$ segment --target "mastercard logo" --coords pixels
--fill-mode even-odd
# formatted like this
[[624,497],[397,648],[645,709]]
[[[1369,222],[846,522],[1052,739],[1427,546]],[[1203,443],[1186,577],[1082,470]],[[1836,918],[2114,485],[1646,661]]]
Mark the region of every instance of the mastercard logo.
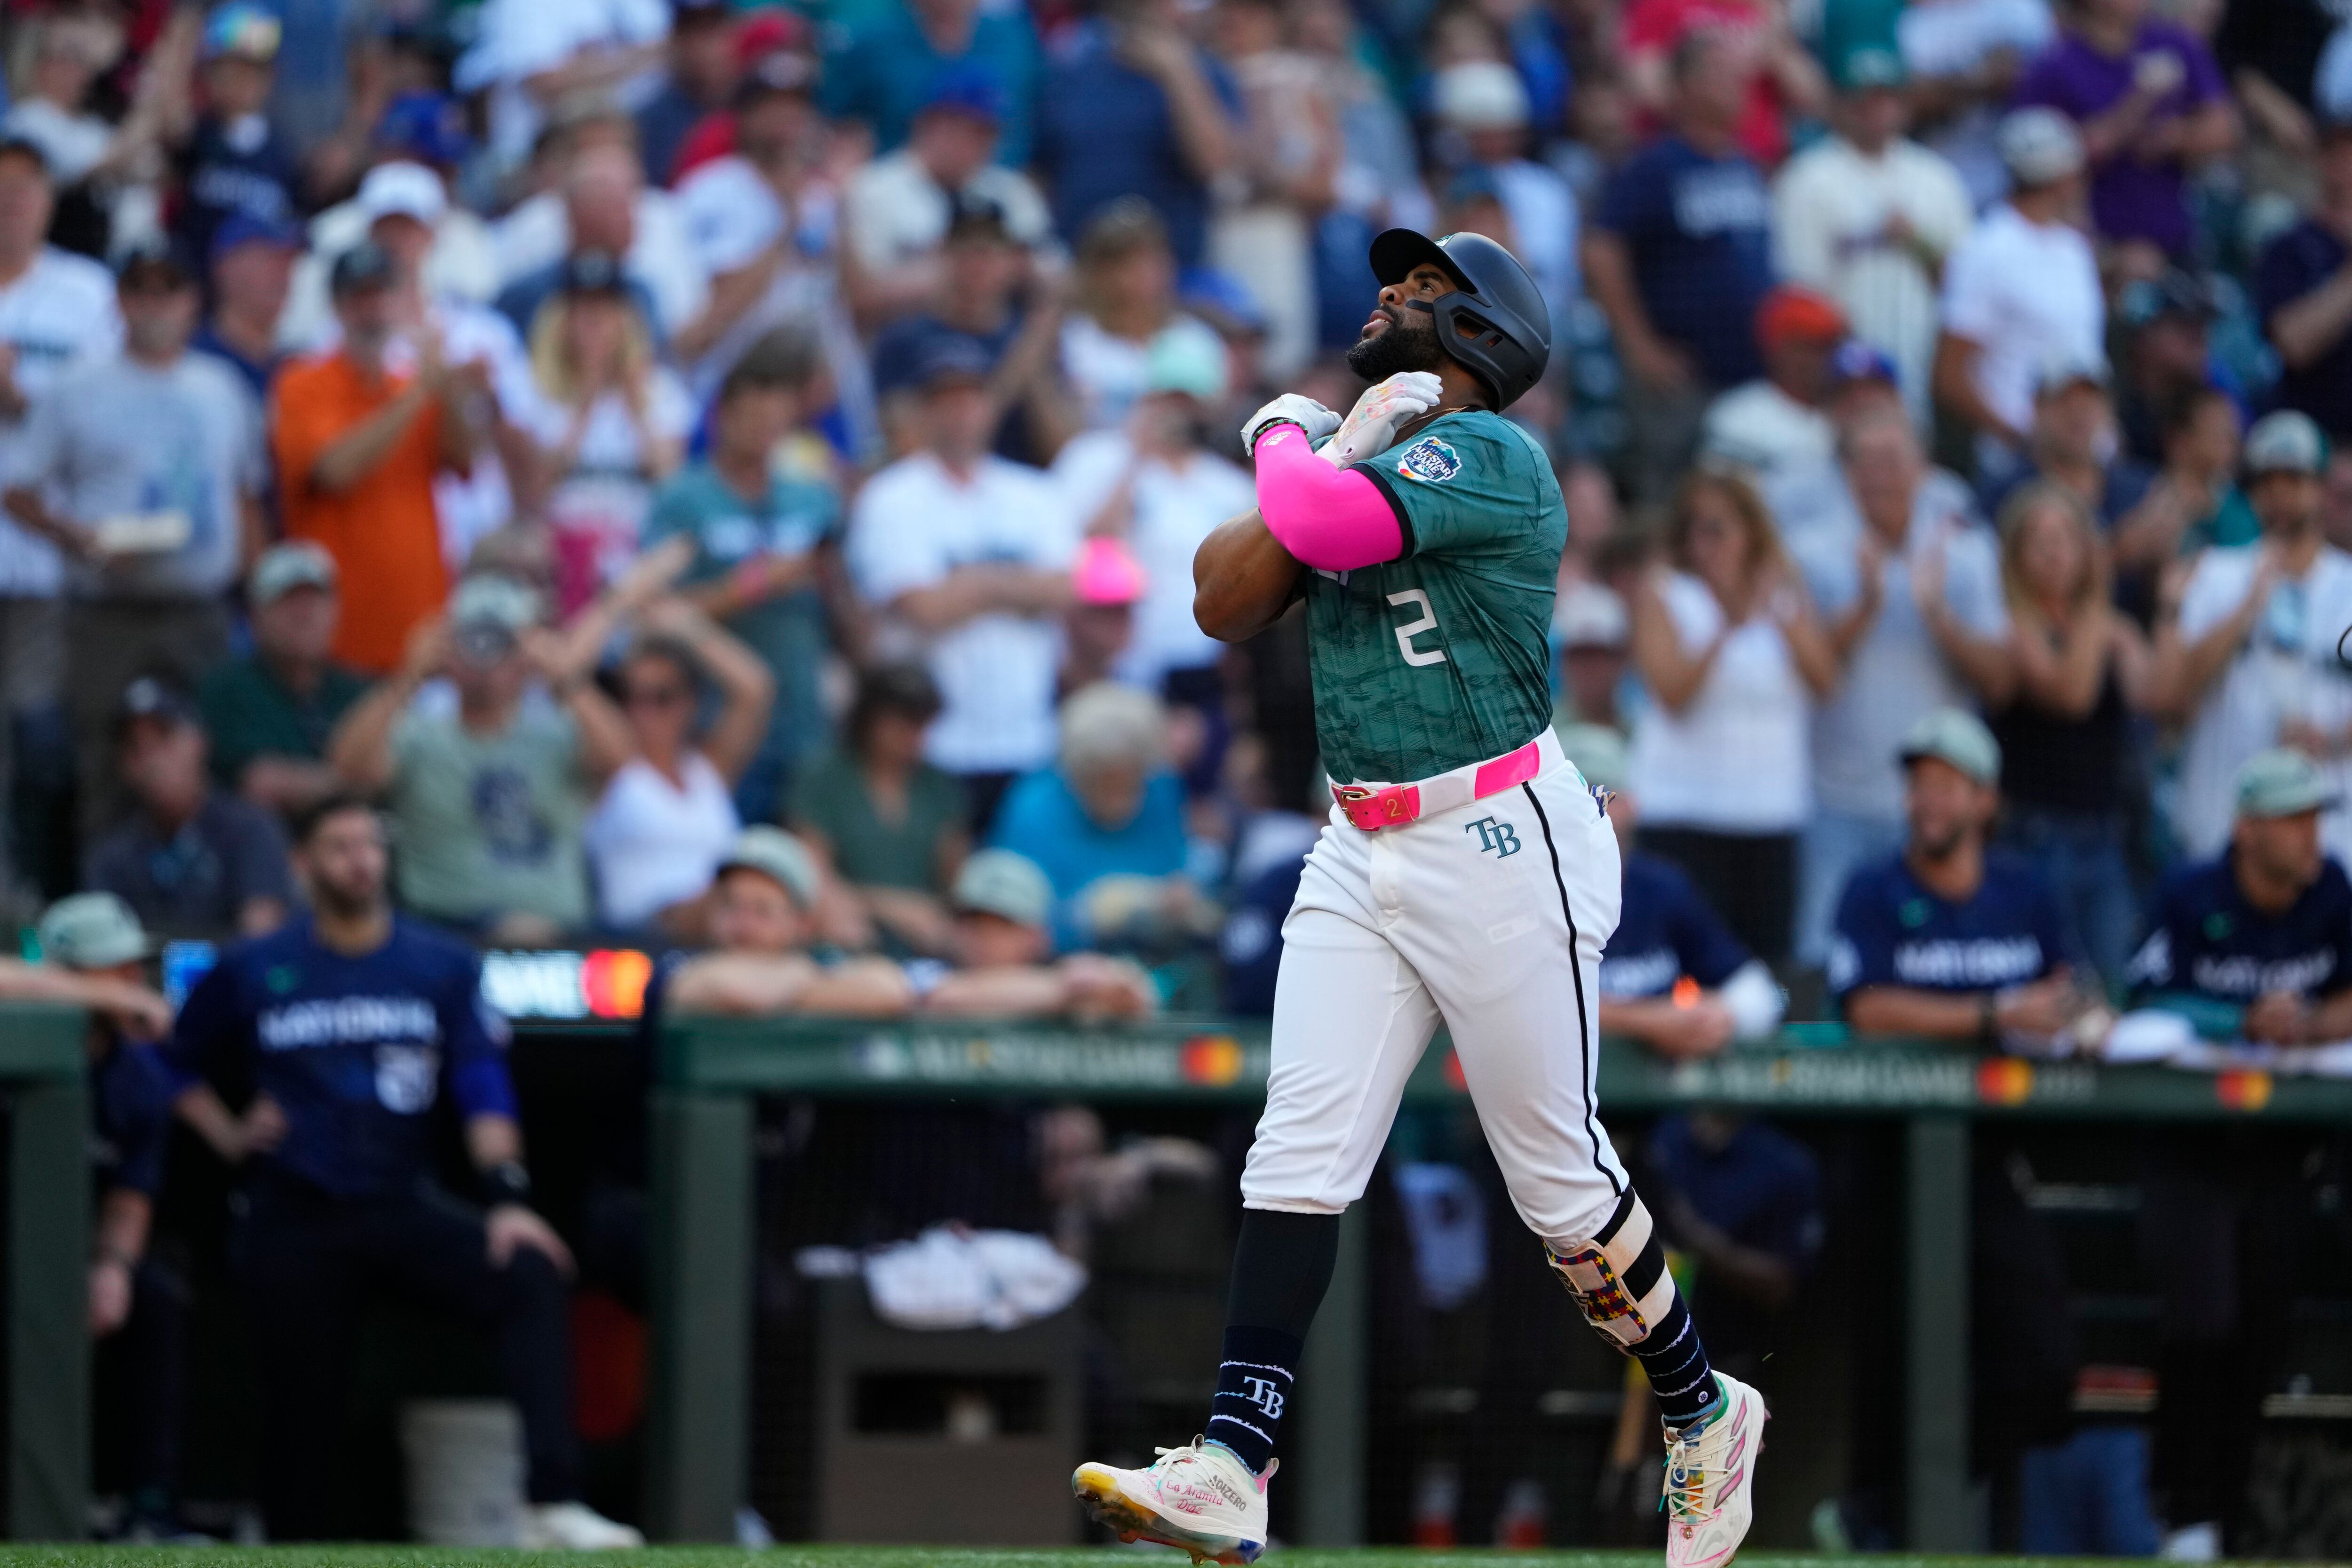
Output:
[[1981,1062],[1976,1071],[1976,1089],[1980,1102],[2000,1106],[2015,1106],[2022,1103],[2031,1097],[2035,1080],[2032,1063],[2013,1058],[1996,1058]]
[[2215,1080],[2216,1100],[2226,1110],[2243,1112],[2255,1112],[2263,1110],[2270,1101],[2273,1086],[2272,1076],[2266,1071],[2256,1069],[2230,1069],[2218,1074]]
[[581,973],[581,991],[590,1015],[598,1018],[634,1019],[642,1016],[645,992],[653,973],[653,962],[646,953],[631,950],[596,950],[583,955]]
[[1181,1047],[1180,1065],[1182,1077],[1191,1083],[1221,1088],[1237,1081],[1242,1070],[1244,1054],[1238,1042],[1230,1036],[1195,1036],[1185,1040]]

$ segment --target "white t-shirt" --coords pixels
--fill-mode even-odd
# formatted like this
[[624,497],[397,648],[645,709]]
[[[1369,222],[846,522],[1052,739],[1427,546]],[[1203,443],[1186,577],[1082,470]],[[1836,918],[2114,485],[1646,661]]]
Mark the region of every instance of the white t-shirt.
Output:
[[[648,291],[662,335],[673,336],[701,314],[709,300],[709,272],[698,257],[673,194],[650,186],[639,192],[634,205],[634,234],[625,267]],[[561,194],[546,190],[521,202],[498,224],[493,233],[501,288],[561,261],[571,250],[568,212]]]
[[[2337,640],[2352,622],[2352,555],[2324,546],[2302,579],[2279,583],[2244,644],[2207,692],[2184,736],[2173,813],[2174,828],[2189,856],[2217,855],[2228,839],[2234,813],[2236,771],[2252,755],[2277,743],[2281,721],[2296,718],[2335,732],[2352,723],[2352,680],[2336,658]],[[2180,602],[2179,633],[2184,641],[2200,638],[2242,605],[2255,575],[2258,546],[2208,550],[2199,561]],[[2352,817],[2339,808],[2323,820],[2323,837],[2329,852],[2342,858],[2352,846]],[[2352,763],[2339,758],[2326,764],[2340,793],[2352,774]]]
[[1777,475],[1834,459],[1835,431],[1825,413],[1798,401],[1769,380],[1759,378],[1722,394],[1709,405],[1703,422],[1701,446],[1704,456],[1737,466],[1761,484]]
[[2105,303],[2092,247],[2080,230],[2063,223],[2036,225],[2005,202],[1992,208],[1953,254],[1946,269],[1943,300],[1944,327],[1981,348],[1974,376],[1979,392],[2000,419],[2021,432],[2032,428],[2037,377],[2053,362],[2104,363]]
[[681,784],[675,785],[642,757],[630,760],[612,778],[584,827],[583,838],[597,888],[600,914],[605,924],[625,930],[641,926],[665,907],[698,897],[707,887],[740,826],[729,787],[713,764],[698,751],[683,759]]
[[[1916,607],[1911,583],[1915,563],[1939,542],[1945,550],[1946,602],[1960,623],[1979,637],[2005,637],[2010,621],[2000,585],[1997,542],[1991,530],[1956,511],[1934,509],[1931,491],[1923,486],[1901,551],[1881,563],[1881,607],[1848,660],[1843,681],[1814,711],[1811,751],[1814,797],[1820,808],[1889,824],[1902,816],[1902,784],[1897,755],[1905,736],[1923,714],[1946,706],[1975,710],[1979,700],[1948,663]],[[1816,604],[1824,617],[1843,615],[1861,593],[1857,552],[1863,524],[1851,510],[1846,525],[1821,528],[1790,546]]]
[[[1118,425],[1146,388],[1150,345],[1111,335],[1083,311],[1073,311],[1064,322],[1061,336],[1061,362],[1065,376],[1078,400],[1084,419],[1090,429],[1104,429]],[[1181,335],[1203,340],[1222,354],[1223,345],[1213,329],[1196,318],[1180,314],[1161,329],[1160,335]]]
[[[921,451],[886,467],[866,484],[855,505],[845,553],[856,587],[869,603],[884,608],[906,592],[940,585],[958,568],[991,563],[1066,571],[1076,551],[1078,532],[1059,490],[1044,471],[991,456],[982,458],[968,479],[960,481],[933,455]],[[903,626],[895,639],[902,648],[920,649],[943,698],[943,710],[928,734],[927,756],[936,766],[956,773],[1018,772],[1044,764],[1054,755],[1056,739],[1054,696],[1061,633],[1054,618],[991,612],[926,638]]]
[[[1645,823],[1727,833],[1779,834],[1801,828],[1811,808],[1808,719],[1811,702],[1783,632],[1770,616],[1759,613],[1730,632],[1693,699],[1678,715],[1656,701],[1646,704],[1635,722],[1628,770]],[[1698,655],[1724,630],[1725,614],[1712,591],[1696,577],[1675,572],[1662,584],[1661,595],[1685,656]]]
[[[864,166],[850,180],[845,200],[848,241],[861,268],[878,273],[935,250],[943,239],[953,212],[950,195],[923,165],[910,148],[903,147]],[[1022,172],[993,163],[982,167],[961,190],[964,197],[993,203],[1003,213],[1008,234],[1024,246],[1035,246],[1052,239],[1051,215],[1034,184]]]
[[[1909,75],[1920,79],[1948,79],[1971,74],[1997,51],[2009,50],[2021,61],[2031,61],[2055,39],[2056,28],[2048,0],[1916,0],[1900,12],[1896,24],[1897,44]],[[1952,163],[1979,211],[2007,194],[2011,183],[1994,141],[2001,107],[1983,102],[1965,110],[1934,132],[1927,143]]]
[[1973,205],[1958,173],[1947,159],[1908,140],[1897,140],[1873,159],[1835,136],[1790,160],[1772,185],[1776,261],[1784,279],[1818,289],[1841,303],[1855,333],[1887,353],[1896,364],[1906,403],[1917,420],[1926,418],[1938,315],[1936,278],[1916,247],[1883,238],[1890,216],[1900,215],[1917,241],[1937,257],[1948,256],[1965,237],[1973,223]]
[[[105,268],[87,258],[47,247],[18,279],[0,289],[0,338],[14,353],[14,383],[29,404],[36,403],[69,368],[111,358],[121,347],[121,331],[113,280]],[[16,525],[0,512],[0,596],[53,597],[63,590],[63,566],[55,546]],[[0,421],[0,469],[15,470],[27,420]]]
[[[1146,574],[1145,595],[1135,609],[1134,636],[1117,669],[1119,678],[1156,690],[1169,670],[1205,667],[1219,660],[1223,647],[1200,630],[1192,614],[1192,560],[1202,540],[1220,524],[1255,507],[1254,482],[1238,466],[1213,453],[1200,452],[1180,469],[1156,458],[1141,466],[1132,487],[1129,542]],[[1075,523],[1082,529],[1092,521],[1134,464],[1134,445],[1123,431],[1094,431],[1076,437],[1058,453],[1051,471]]]
[[[491,88],[489,145],[499,168],[517,168],[527,159],[543,120],[542,109],[522,85],[528,79],[562,67],[581,53],[661,42],[669,35],[670,9],[662,0],[488,0],[479,8],[475,42],[457,65],[456,84],[464,92]],[[634,108],[658,90],[660,72],[647,71],[622,86],[619,96],[624,108]]]
[[53,181],[60,186],[78,184],[104,159],[114,141],[115,129],[96,114],[72,113],[47,100],[29,97],[13,105],[0,121],[0,132],[31,142],[40,150]]
[[[572,464],[557,480],[544,505],[544,521],[559,539],[558,550],[579,548],[594,553],[597,583],[608,584],[633,562],[654,489],[645,438],[622,394],[607,390],[590,407]],[[682,441],[693,428],[698,410],[680,379],[666,367],[656,366],[649,379],[645,424],[658,440]],[[551,453],[560,447],[572,428],[575,407],[551,399],[533,382],[530,405],[517,423]]]

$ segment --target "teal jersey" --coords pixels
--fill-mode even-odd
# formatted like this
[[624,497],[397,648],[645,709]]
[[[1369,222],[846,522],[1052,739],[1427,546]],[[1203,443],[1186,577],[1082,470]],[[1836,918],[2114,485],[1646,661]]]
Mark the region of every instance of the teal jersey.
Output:
[[1310,572],[1304,577],[1318,732],[1326,771],[1338,782],[1402,782],[1426,777],[1507,752],[1535,738],[1551,721],[1548,637],[1559,564],[1567,537],[1566,510],[1549,461],[1533,438],[1496,413],[1450,413],[1371,459],[1354,465],[1387,495],[1402,523],[1404,553],[1393,562],[1343,573]]

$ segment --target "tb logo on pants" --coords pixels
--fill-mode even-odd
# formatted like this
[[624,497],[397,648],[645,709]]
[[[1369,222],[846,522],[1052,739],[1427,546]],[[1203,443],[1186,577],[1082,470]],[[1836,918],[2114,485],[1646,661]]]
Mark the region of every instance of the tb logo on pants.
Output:
[[1464,832],[1476,832],[1480,837],[1480,853],[1493,853],[1498,858],[1507,858],[1519,851],[1522,847],[1514,825],[1499,821],[1490,816],[1465,825]]

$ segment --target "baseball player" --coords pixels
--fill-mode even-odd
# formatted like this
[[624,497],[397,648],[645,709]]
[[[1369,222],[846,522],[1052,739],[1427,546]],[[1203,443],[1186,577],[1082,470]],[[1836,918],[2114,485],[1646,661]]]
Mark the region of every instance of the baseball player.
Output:
[[1152,1539],[1227,1564],[1254,1562],[1266,1542],[1267,1489],[1307,1331],[1333,1270],[1341,1211],[1362,1195],[1415,1062],[1443,1021],[1515,1204],[1589,1323],[1643,1364],[1665,1420],[1669,1568],[1712,1568],[1730,1560],[1748,1527],[1765,1409],[1755,1390],[1713,1371],[1665,1267],[1662,1243],[1598,1121],[1594,1098],[1599,961],[1620,909],[1619,850],[1599,798],[1562,756],[1551,730],[1546,639],[1567,516],[1540,447],[1499,415],[1543,374],[1550,333],[1538,286],[1506,248],[1475,233],[1432,238],[1396,228],[1374,239],[1370,260],[1382,289],[1349,363],[1373,384],[1345,418],[1297,394],[1275,398],[1244,426],[1255,458],[1258,510],[1222,525],[1197,552],[1195,616],[1211,636],[1239,642],[1305,598],[1319,745],[1336,799],[1284,926],[1266,1107],[1248,1158],[1218,1390],[1202,1436],[1139,1470],[1082,1465],[1073,1489],[1122,1539]]

